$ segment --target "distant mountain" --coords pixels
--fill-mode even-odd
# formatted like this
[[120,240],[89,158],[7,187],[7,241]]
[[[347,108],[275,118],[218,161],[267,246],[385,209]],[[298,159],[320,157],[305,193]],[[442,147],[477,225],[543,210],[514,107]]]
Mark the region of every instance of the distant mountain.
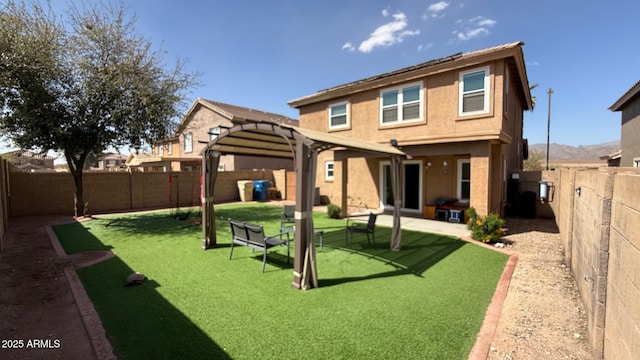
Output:
[[[620,140],[594,145],[581,145],[577,147],[566,145],[553,143],[549,144],[549,158],[552,160],[598,160],[600,156],[608,155],[620,149]],[[546,143],[544,144],[537,144],[529,145],[529,151],[531,152],[535,151],[544,154],[546,157]]]

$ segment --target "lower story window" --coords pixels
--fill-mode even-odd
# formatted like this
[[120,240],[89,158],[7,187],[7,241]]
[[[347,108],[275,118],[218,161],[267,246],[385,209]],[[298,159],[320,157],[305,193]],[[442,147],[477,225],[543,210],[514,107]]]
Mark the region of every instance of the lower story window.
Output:
[[325,180],[330,181],[334,180],[334,162],[332,161],[328,161],[326,162],[325,163]]
[[463,202],[469,202],[470,198],[470,181],[471,183],[470,174],[470,159],[458,159],[457,180],[457,195],[458,201]]

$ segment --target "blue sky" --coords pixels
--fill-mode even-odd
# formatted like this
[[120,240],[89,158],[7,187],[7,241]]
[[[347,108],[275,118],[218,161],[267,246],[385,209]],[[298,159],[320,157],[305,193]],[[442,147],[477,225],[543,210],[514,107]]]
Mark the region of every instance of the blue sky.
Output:
[[[523,41],[529,82],[539,86],[531,93],[538,99],[535,111],[525,113],[525,135],[530,144],[546,143],[547,129],[548,89],[553,88],[551,108],[551,142],[576,146],[602,143],[620,139],[621,114],[607,109],[640,79],[640,51],[637,32],[637,15],[640,11],[640,2],[628,0],[593,2],[566,0],[519,1],[515,0],[456,1],[412,0],[389,1],[367,0],[321,1],[284,0],[278,1],[217,1],[123,0],[129,14],[137,14],[137,31],[152,42],[153,47],[165,51],[165,61],[171,65],[177,56],[186,61],[188,70],[202,72],[201,87],[194,89],[189,102],[198,97],[274,112],[297,118],[298,112],[287,105],[288,101],[334,86],[460,52],[472,51],[516,41]],[[67,2],[63,0],[51,0],[55,11],[64,11]]]

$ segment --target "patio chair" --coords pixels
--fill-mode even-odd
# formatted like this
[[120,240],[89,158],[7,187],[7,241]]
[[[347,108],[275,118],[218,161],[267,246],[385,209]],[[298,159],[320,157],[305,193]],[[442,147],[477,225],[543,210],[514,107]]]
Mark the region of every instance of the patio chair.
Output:
[[349,220],[347,220],[346,230],[347,240],[348,245],[351,246],[352,242],[352,238],[354,233],[362,233],[366,234],[368,243],[373,245],[375,249],[375,223],[377,218],[377,214],[371,213],[369,215],[368,221],[366,224],[358,223],[349,223]]
[[281,212],[281,217],[280,228],[282,228],[289,224],[295,223],[295,205],[284,205],[284,208],[282,214]]
[[265,271],[265,267],[267,255],[267,250],[272,247],[279,245],[287,245],[287,263],[289,263],[290,251],[289,244],[289,240],[282,240],[278,238],[282,234],[266,237],[262,225],[247,223],[233,220],[229,220],[232,235],[231,248],[229,259],[231,260],[232,257],[234,244],[250,247],[254,250],[258,250],[263,251],[262,273]]

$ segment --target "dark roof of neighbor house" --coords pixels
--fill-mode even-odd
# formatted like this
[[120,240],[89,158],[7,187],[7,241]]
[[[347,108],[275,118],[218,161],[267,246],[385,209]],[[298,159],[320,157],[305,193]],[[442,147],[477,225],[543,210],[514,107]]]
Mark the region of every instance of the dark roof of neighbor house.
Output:
[[623,109],[628,103],[630,101],[640,94],[640,81],[638,81],[620,98],[612,105],[608,108],[612,111],[619,111]]
[[[529,85],[521,47],[525,42],[511,42],[513,43],[504,44],[481,50],[464,53],[458,53],[407,67],[366,78],[319,91],[313,94],[289,101],[289,105],[295,108],[312,103],[345,95],[354,91],[359,91],[360,87],[369,85],[378,81],[424,69],[433,68],[446,64],[460,62],[471,59],[484,57],[507,51],[506,55],[514,57],[516,61],[514,74],[516,79],[520,81],[527,105],[529,109],[532,107],[531,97],[529,89]],[[511,50],[517,50],[517,53],[511,53]]]
[[284,115],[269,112],[246,107],[219,102],[200,98],[197,98],[189,109],[176,129],[176,133],[179,133],[190,120],[191,116],[190,116],[197,107],[203,106],[225,117],[234,123],[255,122],[260,122],[264,121],[281,124],[298,126],[298,120],[290,118]]

